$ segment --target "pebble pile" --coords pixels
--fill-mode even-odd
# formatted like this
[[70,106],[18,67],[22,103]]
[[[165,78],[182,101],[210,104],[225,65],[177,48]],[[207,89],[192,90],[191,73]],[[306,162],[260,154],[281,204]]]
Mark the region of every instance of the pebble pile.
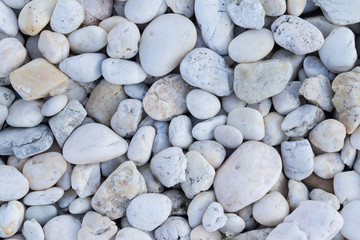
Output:
[[360,60],[360,1],[354,0],[0,0],[0,239],[21,240],[360,240]]

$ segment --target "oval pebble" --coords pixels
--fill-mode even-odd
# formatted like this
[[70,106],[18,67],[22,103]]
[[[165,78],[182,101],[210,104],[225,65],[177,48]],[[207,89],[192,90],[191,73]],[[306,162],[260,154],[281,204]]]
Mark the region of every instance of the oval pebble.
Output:
[[345,205],[343,209],[341,211],[341,216],[342,216],[344,220],[344,224],[341,230],[341,234],[348,239],[357,239],[360,233],[359,229],[357,227],[360,221],[359,222],[360,216],[360,201],[358,200],[354,200]]
[[81,224],[79,220],[70,215],[60,215],[49,220],[43,228],[45,237],[45,239],[50,240],[59,240],[63,239],[63,236],[66,236],[67,240],[77,240],[78,238],[78,233],[81,227]]
[[47,117],[50,117],[55,115],[61,111],[66,105],[68,101],[68,99],[66,95],[62,95],[62,94],[50,98],[42,105],[41,110],[41,114]]
[[342,172],[345,166],[343,162],[339,153],[326,153],[319,155],[314,158],[314,173],[320,177],[324,179],[332,179],[337,173]]
[[68,34],[76,30],[80,26],[83,21],[85,16],[85,12],[79,1],[73,0],[58,0],[51,16],[50,27],[55,31],[64,34]]
[[38,48],[41,54],[50,62],[54,64],[57,64],[69,56],[70,47],[69,44],[68,40],[63,34],[46,30],[45,30],[41,32],[38,42]]
[[26,195],[23,199],[23,203],[28,206],[33,206],[46,205],[51,204],[57,202],[64,194],[64,190],[61,188],[57,187],[53,187],[51,188],[46,189],[48,190],[37,191],[33,191]]
[[[27,51],[23,44],[15,38],[6,38],[0,41],[0,78],[7,77],[9,76],[11,72],[21,66],[25,60]],[[1,8],[1,4],[3,4],[1,1],[0,6],[0,10]]]
[[162,0],[151,0],[144,2],[140,0],[128,0],[125,5],[124,12],[126,18],[133,22],[137,24],[141,24],[149,22],[155,17],[162,4]]
[[18,33],[18,29],[17,18],[15,14],[11,8],[6,4],[8,3],[0,2],[0,15],[2,16],[2,20],[0,24],[0,33],[3,33],[10,36],[14,36]]
[[24,205],[21,202],[17,201],[11,201],[9,202],[1,205],[0,210],[0,237],[5,238],[13,236],[20,228],[23,222],[24,217],[25,209]]
[[226,148],[233,149],[238,147],[243,141],[243,136],[240,130],[235,127],[228,125],[223,125],[216,127],[214,130],[214,136],[215,140],[221,144]]
[[216,169],[222,164],[225,159],[226,151],[224,147],[219,143],[217,141],[209,140],[204,140],[200,141],[197,141],[190,145],[188,150],[191,151],[197,151]]
[[192,127],[191,119],[188,116],[184,115],[179,115],[181,116],[174,117],[171,121],[169,125],[169,131],[168,129],[169,135],[169,140],[172,146],[187,149],[193,141],[193,138],[191,133]]
[[189,92],[186,98],[186,104],[189,111],[193,116],[199,119],[207,119],[215,116],[220,110],[221,106],[220,102],[217,97],[210,93],[200,89],[194,89]]
[[67,36],[70,46],[71,50],[76,53],[91,53],[96,52],[100,50],[107,45],[107,32],[100,27],[96,26],[86,26],[88,27],[81,28],[77,30],[72,32]]
[[57,216],[58,212],[57,213],[57,208],[53,205],[43,205],[41,206],[36,206],[28,207],[26,210],[25,216],[27,220],[29,220],[33,218],[37,220],[41,225],[45,225],[49,220]]
[[0,201],[6,201],[15,200],[19,199],[23,197],[28,193],[29,189],[29,182],[22,173],[18,171],[15,167],[6,165],[0,165]]
[[227,119],[225,115],[221,115],[206,120],[199,123],[194,126],[192,130],[192,135],[195,139],[200,141],[203,140],[209,140],[214,138],[214,129],[218,126],[223,125],[226,123],[226,119]]
[[18,99],[20,100],[17,100],[10,106],[8,114],[6,121],[10,126],[15,127],[32,127],[36,126],[40,124],[44,117],[41,112],[41,108],[43,103],[41,100],[38,100],[26,101],[22,99]]
[[154,127],[150,126],[141,126],[136,132],[132,138],[130,142],[127,154],[128,159],[134,162],[137,166],[141,166],[147,163],[149,160],[151,156],[151,152],[156,132]]

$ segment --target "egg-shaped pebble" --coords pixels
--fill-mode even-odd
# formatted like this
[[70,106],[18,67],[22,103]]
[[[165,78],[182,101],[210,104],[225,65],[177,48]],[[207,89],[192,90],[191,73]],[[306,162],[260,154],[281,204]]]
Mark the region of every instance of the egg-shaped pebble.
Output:
[[13,236],[20,228],[23,222],[25,212],[25,208],[23,204],[21,202],[17,201],[11,201],[9,202],[1,205],[0,210],[0,237],[5,238]]
[[130,142],[129,147],[127,153],[128,159],[132,161],[138,166],[144,165],[150,159],[152,147],[154,140],[156,132],[154,127],[150,126],[141,126],[136,132],[132,138]]
[[262,5],[261,6],[261,1],[255,0],[243,0],[239,1],[233,0],[228,3],[227,7],[228,13],[232,21],[237,25],[244,28],[251,28],[260,29],[264,26],[265,22],[265,11]]
[[226,224],[227,218],[225,214],[224,215],[224,210],[221,204],[217,202],[212,202],[206,209],[202,218],[202,224],[206,231],[210,232],[214,232],[222,227]]
[[81,28],[75,31],[70,33],[67,37],[70,45],[70,48],[73,52],[78,53],[86,53],[97,52],[107,45],[107,32],[100,27],[96,26],[86,26],[88,27]]
[[305,8],[307,1],[308,0],[288,0],[287,3],[287,13],[290,15],[297,16],[301,15]]
[[360,199],[360,186],[360,175],[355,171],[347,171],[345,172],[340,172],[335,175],[333,182],[334,192],[337,197],[338,198],[340,203],[344,205],[350,202],[350,201]]
[[[0,78],[7,77],[9,76],[11,72],[21,66],[25,60],[27,52],[26,48],[15,38],[6,38],[0,41]],[[0,3],[0,9],[2,4],[4,3]]]
[[44,205],[40,206],[35,206],[29,207],[26,209],[25,216],[26,220],[29,220],[33,218],[43,226],[44,225],[51,219],[57,216],[57,208],[53,205]]
[[141,24],[149,22],[155,17],[162,4],[162,0],[152,0],[144,2],[140,0],[130,0],[125,3],[124,13],[127,19],[137,24]]
[[64,190],[61,188],[57,187],[53,187],[45,190],[37,191],[33,191],[27,194],[23,199],[23,203],[28,206],[35,206],[52,204],[56,202],[64,195]]
[[41,110],[42,115],[46,116],[48,117],[53,116],[60,112],[66,105],[68,101],[68,99],[66,95],[61,94],[50,98],[42,105]]
[[182,148],[187,149],[193,141],[193,138],[191,133],[192,127],[191,119],[187,116],[185,115],[179,115],[181,116],[174,117],[171,121],[169,125],[169,140],[170,142],[173,146]]
[[74,31],[80,26],[83,21],[85,16],[85,12],[83,8],[79,2],[75,0],[58,0],[56,4],[55,8],[51,16],[50,27],[55,31],[64,34],[68,34]]
[[263,142],[272,146],[278,145],[284,141],[288,140],[289,137],[285,135],[285,134],[281,128],[281,125],[284,119],[284,117],[278,113],[276,112],[271,112],[265,116],[264,119],[265,131],[265,135],[263,139]]
[[209,140],[214,138],[214,129],[218,126],[225,124],[227,119],[225,115],[219,115],[201,122],[195,125],[192,130],[192,136],[197,140]]
[[231,149],[237,148],[243,141],[243,136],[241,132],[238,128],[228,125],[223,125],[216,127],[214,130],[214,139],[225,147]]
[[343,162],[339,153],[326,153],[319,155],[314,158],[314,172],[320,177],[324,179],[332,179],[337,173],[342,172],[345,166]]
[[221,106],[220,102],[218,98],[212,94],[206,91],[199,89],[194,89],[189,92],[186,98],[186,104],[189,111],[193,116],[199,119],[207,119],[215,116],[219,111]]
[[300,204],[302,202],[306,200],[309,200],[309,190],[308,190],[306,185],[300,181],[297,181],[293,179],[290,179],[288,182],[288,187],[289,191],[288,193],[287,200],[289,204],[291,210],[293,210],[297,208]]
[[8,115],[6,120],[9,125],[15,127],[32,127],[36,126],[41,123],[44,117],[41,112],[41,108],[43,103],[41,100],[37,100],[27,101],[20,99],[16,101],[10,106]]
[[0,2],[0,15],[2,16],[2,20],[0,24],[0,33],[3,33],[10,36],[14,36],[16,35],[18,31],[17,18],[15,14],[11,8],[6,3]]
[[330,193],[318,188],[314,188],[310,193],[310,199],[312,200],[323,201],[329,203],[330,205],[334,207],[334,209],[339,210],[340,206],[339,200],[338,199],[334,194]]
[[61,215],[53,218],[49,221],[46,224],[43,228],[45,237],[45,239],[50,240],[59,240],[66,236],[66,239],[71,240],[77,240],[78,238],[78,233],[81,227],[81,225],[80,221],[71,215],[68,215],[64,214],[66,215]]
[[0,201],[6,201],[15,200],[19,199],[23,197],[28,193],[29,189],[29,182],[22,173],[18,171],[15,167],[7,165],[1,165],[0,168],[0,184],[1,182],[0,189]]
[[43,240],[44,238],[44,234],[43,230],[41,226],[36,220],[37,219],[32,219],[30,220],[26,220],[23,225],[22,232],[23,235],[26,239],[31,240],[38,240],[36,239]]

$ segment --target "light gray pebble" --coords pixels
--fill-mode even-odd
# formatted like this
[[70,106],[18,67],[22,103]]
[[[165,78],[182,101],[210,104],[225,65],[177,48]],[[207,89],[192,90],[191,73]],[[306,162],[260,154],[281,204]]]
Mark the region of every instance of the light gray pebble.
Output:
[[107,177],[118,167],[123,163],[126,161],[128,161],[126,154],[119,156],[113,159],[102,162],[100,164],[102,176]]
[[299,91],[301,87],[301,82],[299,81],[292,81],[287,84],[287,85],[285,89],[280,93],[272,97],[272,101],[275,109],[278,113],[285,115],[289,114],[292,111],[296,109],[301,106],[300,95]]
[[44,103],[41,109],[42,116],[43,115],[47,117],[53,116],[60,112],[66,105],[68,101],[68,99],[66,95],[61,94],[50,98]]
[[[64,195],[56,202],[57,206],[58,206],[63,209],[67,209],[73,200],[77,198],[78,197],[76,191],[72,188],[64,192]],[[41,206],[36,206],[33,208],[38,207],[43,207]],[[52,205],[47,205],[50,206],[54,206]]]
[[235,109],[236,108],[243,108],[246,106],[246,102],[243,101],[238,98],[235,93],[232,93],[232,94],[228,96],[222,97],[221,101],[222,105],[222,108],[228,113]]
[[303,67],[307,77],[310,77],[321,74],[328,78],[331,82],[335,77],[336,75],[328,70],[321,61],[318,57],[314,56],[306,56],[303,62]]
[[303,82],[307,77],[307,76],[304,69],[302,68],[301,68],[298,73],[298,78],[300,82]]
[[58,212],[57,211],[56,207],[52,205],[43,205],[41,206],[33,206],[26,209],[25,216],[26,220],[28,220],[35,219],[40,225],[44,225],[51,219],[56,216]]
[[46,190],[40,191],[33,191],[29,193],[23,198],[23,202],[25,205],[32,206],[46,205],[51,204],[57,202],[64,194],[64,190],[61,188],[57,187],[53,187]]
[[204,140],[200,141],[196,141],[192,144],[190,145],[188,150],[191,151],[198,151],[216,170],[222,164],[225,159],[226,154],[226,150],[225,149],[221,144],[216,141],[208,140]]
[[69,206],[69,212],[72,214],[84,214],[92,210],[91,203],[91,197],[87,197],[85,198],[78,198],[72,201],[70,205]]
[[60,215],[49,220],[43,228],[45,235],[45,239],[50,240],[61,240],[65,235],[67,240],[77,240],[78,238],[78,233],[81,227],[81,224],[79,220],[74,217],[70,215]]
[[312,200],[323,201],[328,203],[337,210],[339,210],[340,206],[340,204],[338,198],[333,194],[327,192],[319,188],[314,188],[310,193],[310,199]]
[[100,164],[98,163],[92,163],[94,164],[77,165],[74,167],[71,176],[71,183],[72,189],[74,189],[79,197],[81,198],[85,198],[92,195],[96,192],[100,185],[101,177],[100,168]]
[[88,53],[97,52],[107,45],[107,32],[100,27],[96,26],[85,26],[87,27],[80,28],[70,33],[67,37],[70,45],[70,49],[74,52],[79,54],[82,53]]
[[143,126],[137,130],[135,134],[132,138],[129,145],[127,153],[128,159],[132,161],[138,166],[144,165],[145,163],[149,161],[151,154],[152,147],[154,140],[156,132],[153,126]]
[[356,157],[356,152],[357,154],[356,148],[355,148],[351,145],[350,138],[348,137],[346,137],[344,141],[344,146],[341,151],[341,159],[345,165],[346,165],[351,168],[353,167]]
[[208,119],[215,116],[219,111],[221,107],[221,106],[220,102],[218,98],[212,94],[206,91],[199,89],[194,89],[189,92],[186,98],[186,104],[189,111],[193,116],[199,119]]
[[325,154],[317,155],[314,159],[314,172],[320,177],[324,179],[332,179],[337,173],[342,172],[345,166],[341,159],[341,157],[339,153],[323,153]]
[[148,163],[139,167],[138,166],[138,170],[144,178],[147,188],[147,192],[150,193],[161,193],[164,191],[164,187],[159,181],[153,174],[151,171],[150,165]]
[[214,139],[225,147],[231,149],[237,148],[243,141],[243,137],[241,131],[234,127],[229,125],[223,125],[216,127],[214,130]]
[[15,98],[15,93],[7,87],[0,87],[0,105],[6,105],[4,106],[8,107],[14,102]]
[[60,33],[67,34],[71,33],[75,30],[80,26],[84,19],[85,13],[83,8],[79,2],[75,0],[59,0],[57,3],[51,16],[50,25],[53,30]]
[[7,165],[0,165],[0,201],[5,201],[16,200],[21,198],[25,196],[29,191],[29,182],[27,178],[18,170],[15,167]]
[[210,140],[214,138],[214,130],[217,126],[224,125],[226,122],[227,117],[225,115],[221,115],[209,119],[199,123],[194,126],[192,130],[192,134],[195,139],[200,141],[201,140]]
[[18,30],[17,18],[13,10],[3,2],[0,2],[0,15],[2,16],[2,20],[0,24],[0,32],[11,36],[15,36],[17,34]]
[[340,172],[335,175],[333,182],[334,192],[336,196],[341,204],[345,205],[352,201],[352,200],[356,200],[360,199],[360,175],[355,171],[348,171],[344,172]]
[[251,0],[240,0],[242,1],[233,0],[228,3],[227,8],[230,17],[234,23],[235,24],[244,28],[251,28],[260,29],[264,26],[265,11],[262,6],[260,1],[256,0],[255,1]]
[[23,224],[22,233],[24,237],[28,240],[44,240],[44,233],[42,228],[40,224],[34,218],[30,220],[26,220]]
[[288,187],[289,191],[288,193],[287,200],[292,211],[297,208],[300,204],[302,202],[306,200],[309,200],[309,192],[305,184],[300,181],[295,181],[297,180],[290,179],[288,183]]
[[181,115],[172,119],[169,125],[169,140],[172,146],[177,147],[184,148],[182,149],[187,149],[193,141],[192,132],[191,134],[192,129],[192,125],[191,121],[189,117],[185,115]]
[[143,83],[140,83],[136,84],[129,84],[124,86],[124,90],[127,95],[131,98],[141,100],[145,97],[146,93],[147,92],[149,88]]
[[4,105],[0,105],[0,129],[1,129],[7,118],[8,114],[8,108]]
[[16,100],[9,108],[8,111],[8,115],[6,121],[10,126],[15,127],[32,127],[36,126],[41,123],[44,117],[41,112],[41,108],[44,102],[40,100],[36,100],[26,101],[22,99],[18,99],[20,100]]
[[221,204],[217,202],[212,202],[205,211],[203,216],[202,219],[202,224],[206,231],[211,232],[213,232],[219,229],[224,226],[225,226],[227,219],[226,215],[224,214],[224,210]]
[[38,48],[38,43],[40,35],[34,35],[36,36],[31,36],[27,39],[26,44],[25,46],[28,51],[28,53],[31,59],[42,58],[44,57]]
[[[309,17],[304,19],[312,24],[320,30],[325,38],[330,34],[330,32],[336,28],[340,27],[341,26],[330,22],[322,15],[316,15],[318,16]],[[312,1],[310,0],[309,0],[310,2]]]
[[201,224],[203,216],[206,210],[211,203],[216,201],[215,195],[213,191],[205,191],[207,192],[202,192],[196,195],[191,201],[187,210],[189,225],[193,228]]
[[286,141],[290,138],[289,137],[285,135],[285,134],[281,128],[281,125],[284,119],[284,116],[276,112],[272,112],[265,116],[264,119],[265,131],[265,135],[263,139],[263,142],[269,145],[274,146],[283,143],[281,142]]
[[167,219],[160,227],[155,230],[155,235],[156,239],[169,239],[186,240],[190,240],[190,235],[191,229],[186,219],[181,217],[176,216],[172,216]]
[[57,187],[61,187],[65,191],[69,190],[71,186],[71,176],[73,168],[72,164],[68,163],[67,162],[67,166],[64,175],[60,178],[56,184]]

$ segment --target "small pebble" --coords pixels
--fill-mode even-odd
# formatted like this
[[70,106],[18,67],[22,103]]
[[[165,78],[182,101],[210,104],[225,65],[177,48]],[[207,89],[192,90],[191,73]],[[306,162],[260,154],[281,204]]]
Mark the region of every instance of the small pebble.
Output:
[[181,148],[186,149],[193,143],[193,138],[191,133],[192,127],[191,119],[188,116],[184,115],[179,115],[181,116],[174,117],[171,121],[169,125],[169,131],[168,129],[169,135],[169,140],[172,146]]
[[221,115],[206,120],[199,123],[194,126],[192,130],[192,136],[197,140],[209,140],[214,138],[214,129],[218,126],[225,124],[227,119],[225,115]]
[[289,191],[288,193],[287,200],[292,211],[297,208],[300,204],[302,202],[306,200],[309,200],[309,192],[305,184],[300,181],[295,181],[297,180],[290,179],[288,182],[288,187]]
[[284,90],[278,94],[272,97],[272,102],[274,107],[277,112],[283,115],[286,115],[293,111],[301,106],[300,98],[300,94],[299,91],[302,85],[300,81],[290,81],[286,86]]
[[186,105],[189,111],[192,115],[198,119],[208,119],[214,117],[220,110],[221,106],[220,102],[217,97],[210,93],[206,91],[199,89],[195,89],[190,91],[186,97]]
[[9,201],[9,202],[1,205],[0,210],[0,237],[5,238],[13,236],[14,234],[18,232],[18,231],[22,225],[24,217],[25,209],[24,205],[21,202],[17,201]]
[[222,206],[217,202],[212,202],[207,208],[204,213],[202,220],[202,224],[205,230],[209,232],[213,232],[219,229],[225,225],[227,221],[227,218],[225,214],[224,215],[224,210]]
[[256,1],[248,0],[243,0],[239,1],[233,0],[228,3],[227,7],[228,13],[232,21],[237,25],[244,28],[251,28],[260,29],[264,26],[265,22],[265,11],[262,5],[261,6],[261,1],[255,0]]
[[287,141],[289,137],[285,135],[285,134],[281,128],[281,125],[284,119],[284,117],[278,113],[276,112],[271,112],[264,117],[265,133],[265,135],[262,141],[266,144],[273,146],[275,146],[282,143],[282,142]]
[[243,219],[236,214],[228,213],[224,215],[228,218],[227,219],[226,224],[221,228],[218,230],[227,236],[225,237],[233,237],[237,235],[244,230],[245,226],[245,223]]
[[23,199],[23,203],[28,206],[33,206],[46,205],[51,204],[57,202],[64,194],[64,190],[61,188],[57,187],[53,187],[45,190],[39,191],[33,191],[27,194]]
[[62,239],[65,235],[67,240],[77,240],[78,238],[78,233],[81,227],[81,224],[79,220],[70,215],[61,215],[51,219],[51,220],[47,222],[43,228],[45,237],[45,239],[50,240],[58,240]]
[[41,32],[38,42],[38,48],[42,55],[50,62],[54,64],[57,64],[69,56],[70,46],[68,40],[63,34],[46,30],[45,30]]
[[100,185],[101,176],[100,171],[100,164],[98,163],[92,163],[94,164],[78,165],[77,165],[73,168],[71,176],[71,187],[76,191],[77,195],[81,198],[85,198],[92,195],[96,192]]
[[17,34],[18,30],[18,22],[17,17],[11,8],[7,5],[8,3],[1,2],[0,5],[0,12],[1,16],[3,16],[2,21],[0,25],[0,32],[5,34],[7,35],[14,36]]
[[336,75],[328,70],[319,58],[315,56],[308,56],[304,58],[303,67],[304,65],[304,70],[307,76],[308,77],[312,77],[316,75],[322,74],[323,75],[331,81],[335,78]]
[[148,234],[143,231],[139,230],[135,228],[129,227],[125,227],[118,231],[118,232],[116,235],[116,236],[115,240],[152,240],[152,239]]
[[214,129],[214,137],[216,140],[218,142],[226,148],[233,149],[239,147],[240,145],[243,141],[243,136],[241,132],[238,128],[228,125],[220,125]]
[[345,165],[341,159],[340,154],[338,153],[323,153],[325,154],[317,155],[314,159],[314,173],[315,173],[320,177],[324,179],[331,179],[338,173],[342,172],[345,166]]
[[357,239],[360,233],[359,229],[357,227],[359,222],[360,206],[360,201],[358,200],[353,200],[344,206],[344,207],[341,211],[341,216],[342,216],[344,220],[344,224],[342,228],[341,229],[341,234],[348,239]]
[[87,198],[78,198],[72,201],[70,205],[69,206],[69,212],[72,214],[84,214],[92,210],[91,203],[91,198],[89,197],[85,197]]
[[310,193],[310,199],[313,200],[321,201],[326,202],[333,207],[334,207],[335,210],[339,210],[340,206],[340,205],[339,201],[335,195],[327,192],[321,189],[315,188],[317,189],[313,189]]
[[51,219],[57,216],[57,210],[55,206],[53,205],[43,205],[41,206],[36,206],[28,207],[25,214],[26,220],[36,219],[35,220],[40,223],[39,224],[43,226],[44,225]]
[[224,147],[219,143],[215,141],[211,140],[203,140],[201,141],[196,141],[192,144],[189,146],[188,150],[191,151],[197,151],[216,169],[222,164],[225,159],[226,151]]
[[75,52],[76,53],[91,53],[99,51],[107,45],[107,32],[100,27],[96,26],[86,26],[88,27],[81,28],[77,30],[72,32],[67,36],[70,46],[71,51]]
[[148,162],[151,156],[151,152],[156,132],[154,127],[150,126],[143,126],[138,129],[131,140],[129,146],[127,153],[127,155],[128,159],[132,161],[138,166],[144,165],[144,164]]
[[42,106],[41,109],[41,114],[47,117],[53,116],[60,112],[66,105],[68,101],[68,99],[66,95],[58,95],[48,99]]
[[1,182],[0,191],[0,201],[8,201],[15,200],[19,199],[23,197],[28,193],[29,189],[29,182],[22,173],[18,171],[15,167],[5,165],[1,165],[0,168],[0,184]]
[[[15,38],[6,38],[0,41],[0,78],[7,77],[8,77],[13,70],[15,70],[22,65],[25,60],[27,53],[27,51],[23,44]],[[0,2],[0,11],[1,13],[2,6]],[[1,30],[1,25],[0,28]]]
[[211,233],[205,230],[205,228],[201,225],[198,226],[193,228],[190,234],[190,239],[193,240],[197,240],[208,239],[221,240],[221,233],[218,231],[211,232]]

